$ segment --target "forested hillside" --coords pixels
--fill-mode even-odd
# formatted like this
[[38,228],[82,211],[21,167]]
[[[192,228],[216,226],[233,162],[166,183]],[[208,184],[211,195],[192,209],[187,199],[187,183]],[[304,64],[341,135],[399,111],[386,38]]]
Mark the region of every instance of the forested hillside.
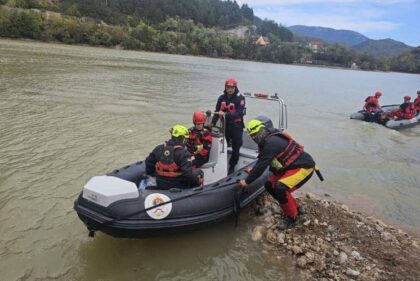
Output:
[[363,42],[352,47],[354,49],[361,52],[365,52],[372,55],[377,56],[394,56],[399,55],[405,52],[412,50],[413,48],[401,42],[389,39],[374,40],[370,39]]
[[[0,0],[0,37],[17,38],[27,38],[45,41],[56,41],[72,44],[84,44],[117,48],[179,54],[200,55],[212,57],[221,57],[279,63],[306,63],[344,67],[356,67],[368,70],[393,70],[417,72],[416,68],[400,65],[395,69],[397,61],[405,65],[406,59],[393,60],[378,58],[356,52],[343,46],[329,44],[320,51],[315,52],[305,43],[294,41],[293,34],[285,27],[267,19],[262,20],[255,16],[253,10],[245,4],[240,7],[235,1],[205,0],[41,0]],[[238,37],[228,31],[239,27],[245,27],[246,33]],[[263,36],[268,43],[262,46],[257,44],[251,39]]]

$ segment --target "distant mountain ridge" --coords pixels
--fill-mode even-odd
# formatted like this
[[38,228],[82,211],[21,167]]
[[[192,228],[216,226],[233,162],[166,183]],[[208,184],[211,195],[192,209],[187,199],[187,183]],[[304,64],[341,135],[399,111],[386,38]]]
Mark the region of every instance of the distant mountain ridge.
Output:
[[359,44],[352,46],[352,48],[358,51],[363,52],[376,56],[395,56],[399,55],[404,52],[412,50],[413,48],[399,41],[394,40],[389,38],[385,39],[375,40],[369,39]]
[[295,25],[288,27],[289,30],[298,35],[322,40],[328,42],[341,44],[360,52],[364,52],[374,56],[396,56],[413,49],[413,47],[407,45],[402,42],[391,39],[387,39],[373,40],[357,32],[349,30],[337,30],[332,28]]
[[329,42],[334,43],[338,43],[343,44],[347,46],[353,46],[361,43],[370,39],[357,32],[349,30],[337,30],[332,28],[320,27],[307,26],[299,25],[295,25],[288,27],[292,32],[309,37],[316,38]]

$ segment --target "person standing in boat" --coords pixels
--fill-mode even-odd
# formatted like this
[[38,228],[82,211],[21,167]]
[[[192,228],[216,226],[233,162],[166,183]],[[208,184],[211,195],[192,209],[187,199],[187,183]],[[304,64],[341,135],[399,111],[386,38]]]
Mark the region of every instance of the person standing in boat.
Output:
[[259,150],[258,160],[253,169],[246,170],[249,174],[246,179],[239,181],[240,188],[245,188],[262,174],[268,166],[271,172],[273,173],[265,184],[265,188],[274,199],[278,201],[286,217],[278,223],[277,227],[282,230],[287,229],[294,225],[297,221],[298,217],[303,211],[291,194],[294,191],[299,188],[309,180],[315,170],[322,181],[323,180],[321,174],[317,169],[314,161],[310,154],[304,151],[303,146],[299,144],[289,135],[286,132],[275,129],[267,128],[261,120],[254,119],[247,124],[246,129],[251,138],[258,144]]
[[414,105],[418,115],[420,112],[420,90],[418,91],[417,92],[417,97],[414,101]]
[[189,153],[185,146],[186,139],[189,139],[189,133],[187,128],[181,125],[175,125],[170,131],[172,138],[163,144],[157,146],[148,156],[145,161],[147,175],[156,176],[156,182],[158,187],[162,189],[179,188],[189,188],[202,185],[203,181],[203,173],[199,168],[193,171]]
[[192,162],[193,169],[198,168],[208,162],[212,143],[212,138],[211,134],[208,129],[204,127],[206,121],[206,117],[204,113],[200,111],[196,111],[193,115],[193,122],[194,126],[189,129],[189,138],[187,142],[187,146],[189,151],[193,157]]
[[383,94],[379,91],[377,91],[374,96],[370,96],[365,99],[365,104],[363,108],[367,113],[378,113],[382,111],[382,109],[379,103],[379,99],[382,95]]
[[218,98],[215,111],[216,113],[213,118],[212,125],[214,126],[218,120],[224,118],[226,122],[225,135],[228,145],[228,146],[232,145],[232,152],[229,164],[229,174],[233,173],[238,162],[239,158],[239,151],[243,141],[242,137],[244,126],[243,117],[245,114],[245,99],[239,92],[236,80],[231,78],[225,81],[225,88],[222,95]]
[[397,110],[392,112],[391,115],[393,119],[409,119],[407,120],[414,118],[416,114],[416,111],[414,103],[410,102],[411,101],[411,97],[409,96],[405,96],[404,99],[404,101]]

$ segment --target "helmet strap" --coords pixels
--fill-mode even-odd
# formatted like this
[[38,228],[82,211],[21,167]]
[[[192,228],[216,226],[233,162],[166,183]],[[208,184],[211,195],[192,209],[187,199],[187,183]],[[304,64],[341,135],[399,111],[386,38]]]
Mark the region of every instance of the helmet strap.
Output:
[[269,135],[269,131],[264,127],[262,128],[261,128],[254,138],[253,138],[256,143],[259,144],[264,141],[267,136]]

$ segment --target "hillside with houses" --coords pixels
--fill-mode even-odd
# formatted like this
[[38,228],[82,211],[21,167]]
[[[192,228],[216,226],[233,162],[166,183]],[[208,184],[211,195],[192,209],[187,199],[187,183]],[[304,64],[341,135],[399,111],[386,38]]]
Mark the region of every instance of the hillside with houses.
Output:
[[383,71],[396,70],[406,72],[420,73],[420,62],[416,49],[410,50],[398,56],[383,58],[370,55],[339,44],[294,36],[292,32],[285,27],[269,19],[262,20],[254,15],[252,8],[245,4],[240,6],[234,1],[204,0],[180,0],[175,2],[167,0],[97,0],[93,1],[73,0],[40,0],[22,1],[0,0],[0,37],[11,38],[26,38],[44,41],[55,41],[71,44],[81,44],[133,50],[139,50],[177,54],[249,60],[277,63],[298,64],[309,64]]

